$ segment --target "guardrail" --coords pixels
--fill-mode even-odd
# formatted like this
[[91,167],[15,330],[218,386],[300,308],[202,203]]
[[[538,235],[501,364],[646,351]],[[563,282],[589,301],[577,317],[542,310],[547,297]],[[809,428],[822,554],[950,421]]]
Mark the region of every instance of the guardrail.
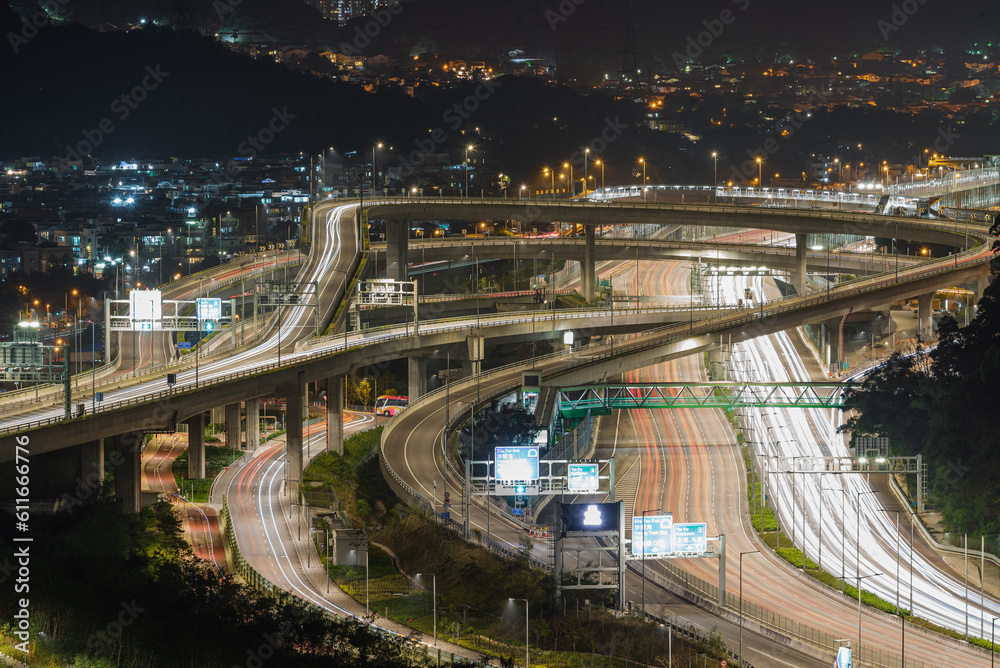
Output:
[[[252,588],[276,598],[283,602],[296,600],[314,614],[331,619],[346,619],[332,611],[308,602],[275,585],[257,571],[243,556],[240,550],[237,537],[233,528],[227,500],[224,496],[222,513],[220,517],[222,532],[232,556],[233,564],[241,578]],[[390,630],[371,625],[376,632],[392,637],[402,639],[402,653],[409,660],[425,666],[441,666],[443,661],[449,665],[485,665],[480,662],[437,648],[431,648],[424,644],[405,638]],[[360,624],[365,622],[354,617],[347,617]]]
[[[906,216],[892,216],[843,212],[838,210],[786,209],[764,209],[759,207],[695,203],[687,204],[648,202],[601,202],[548,199],[542,200],[536,198],[519,200],[490,199],[486,198],[409,198],[404,197],[370,202],[365,207],[372,207],[417,204],[443,204],[506,207],[513,210],[530,206],[543,209],[563,207],[583,210],[658,211],[666,212],[677,211],[720,213],[730,215],[771,216],[833,220],[882,224],[896,220],[929,228],[954,233],[954,229],[938,224],[937,219],[925,219]],[[739,227],[755,227],[744,224]]]
[[[763,627],[777,631],[819,649],[831,651],[831,655],[835,654],[841,643],[835,641],[835,636],[818,630],[745,599],[743,603],[743,616],[745,620],[756,623]],[[671,564],[660,560],[647,560],[644,565],[647,570],[647,577],[651,574],[677,583],[687,590],[699,595],[706,600],[714,602],[718,601],[718,587]],[[856,665],[868,665],[878,668],[904,668],[898,656],[882,649],[866,645],[854,646],[853,658]],[[740,601],[738,595],[727,591],[724,608],[739,615]],[[908,660],[905,664],[905,668],[931,668],[923,663]]]
[[[639,353],[695,336],[736,327],[778,315],[795,312],[824,304],[834,297],[859,296],[899,285],[901,281],[885,274],[872,278],[862,278],[841,284],[827,293],[823,291],[803,296],[788,297],[770,302],[760,302],[758,307],[732,309],[695,321],[650,329],[616,346],[615,357]],[[101,406],[98,413],[142,404],[161,399],[170,394],[219,385],[249,376],[299,365],[318,359],[364,348],[372,333],[395,329],[388,327],[366,331],[352,343],[336,346],[345,335],[320,336],[320,342],[333,343],[332,347],[296,357],[281,364],[272,363],[206,380],[196,388],[191,384],[169,391],[163,391]],[[899,278],[908,282],[941,276],[989,261],[991,252],[974,248],[933,263],[899,270]],[[423,332],[427,334],[427,327],[438,325],[434,333],[442,333],[469,330],[469,318],[453,318],[422,323]],[[31,422],[0,429],[0,435],[60,422],[65,419],[61,416]],[[525,324],[537,319],[522,316],[494,315],[480,317],[480,323],[498,320],[506,324]],[[571,318],[603,318],[609,315],[608,309],[575,309],[567,310]],[[378,345],[410,338],[408,333],[398,333],[379,337]],[[612,358],[612,353],[601,353],[579,363],[583,365]],[[568,320],[566,314],[557,318],[556,311],[544,311],[553,319]],[[644,308],[636,311],[650,313],[669,309]],[[619,314],[627,311],[615,309]]]

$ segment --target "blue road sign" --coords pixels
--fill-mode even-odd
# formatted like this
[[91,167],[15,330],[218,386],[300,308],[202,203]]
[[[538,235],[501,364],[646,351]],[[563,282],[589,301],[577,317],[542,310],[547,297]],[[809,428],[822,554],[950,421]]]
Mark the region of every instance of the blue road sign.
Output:
[[705,552],[707,548],[707,525],[704,523],[686,523],[673,525],[673,551],[676,553]]

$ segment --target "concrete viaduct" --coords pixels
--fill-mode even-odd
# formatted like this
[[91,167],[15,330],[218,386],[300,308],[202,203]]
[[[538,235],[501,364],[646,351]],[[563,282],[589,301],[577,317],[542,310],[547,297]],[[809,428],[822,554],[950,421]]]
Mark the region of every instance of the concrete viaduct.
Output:
[[[684,323],[682,312],[648,309],[621,313],[602,309],[545,313],[545,317],[501,315],[460,321],[421,323],[418,335],[397,326],[392,332],[357,335],[336,334],[299,344],[300,351],[277,363],[247,367],[207,380],[110,403],[96,413],[66,421],[56,416],[18,424],[0,431],[0,462],[13,459],[16,439],[29,439],[33,455],[83,445],[83,473],[103,471],[103,448],[93,446],[105,438],[115,438],[119,501],[130,511],[139,508],[139,445],[145,432],[174,431],[181,421],[189,423],[190,476],[204,478],[204,421],[207,408],[226,406],[227,439],[240,442],[240,402],[246,405],[246,448],[258,447],[258,414],[260,397],[284,397],[288,413],[287,453],[290,480],[301,483],[305,384],[327,380],[330,448],[342,448],[343,376],[384,361],[407,357],[417,380],[411,384],[411,396],[419,396],[425,389],[420,360],[453,348],[465,351],[477,371],[486,339],[531,339],[570,329],[587,336],[653,329],[606,354],[580,359],[575,368],[545,382],[569,385],[584,383],[662,360],[712,348],[723,334],[739,341],[811,322],[840,321],[849,309],[871,308],[919,295],[921,323],[929,323],[930,300],[937,288],[971,282],[981,291],[986,285],[989,251],[982,244],[988,237],[976,229],[973,248],[955,256],[834,288],[829,292],[794,297],[746,309],[735,309]],[[733,215],[748,214],[738,225],[792,231],[803,238],[807,232],[885,235],[959,247],[966,239],[942,222],[765,210],[738,211],[728,207],[701,207],[483,202],[418,202],[378,203],[365,211],[404,221],[388,225],[390,267],[406,268],[408,217],[453,219],[544,218],[585,223],[590,231],[584,240],[593,293],[593,264],[597,259],[593,225],[629,222],[662,222],[734,226]],[[314,222],[326,208],[338,205],[324,203],[315,207],[309,227],[314,254],[331,235]],[[344,285],[366,269],[352,256],[323,271],[344,274]],[[795,251],[803,274],[807,256],[801,242]],[[155,388],[159,379],[138,377],[137,384]],[[344,295],[345,286],[331,284],[328,289]],[[679,324],[661,327],[670,318],[681,320]],[[357,229],[356,220],[340,224]]]

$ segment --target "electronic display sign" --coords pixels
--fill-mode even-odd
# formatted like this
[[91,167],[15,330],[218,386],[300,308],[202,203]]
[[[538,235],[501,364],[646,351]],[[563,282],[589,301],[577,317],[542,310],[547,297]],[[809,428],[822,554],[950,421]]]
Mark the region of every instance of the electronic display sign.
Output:
[[218,320],[222,317],[221,298],[198,298],[196,302],[197,318],[201,320]]
[[569,463],[567,473],[567,488],[569,491],[586,493],[598,491],[599,486],[598,470],[599,465],[595,463]]
[[565,530],[569,532],[591,531],[595,532],[618,531],[619,503],[599,503],[595,504],[583,503],[577,504],[565,504],[561,506],[564,520]]
[[161,318],[161,293],[157,290],[133,290],[129,292],[130,309],[130,313],[133,323],[142,321],[147,322],[158,322]]
[[539,476],[539,449],[535,446],[505,446],[495,448],[495,478],[500,481],[536,481]]
[[706,523],[687,523],[683,524],[675,524],[673,528],[673,553],[694,553],[705,552],[707,549],[707,527]]
[[632,549],[634,555],[660,555],[669,554],[673,548],[672,540],[673,520],[671,513],[666,515],[653,515],[633,517],[632,526]]

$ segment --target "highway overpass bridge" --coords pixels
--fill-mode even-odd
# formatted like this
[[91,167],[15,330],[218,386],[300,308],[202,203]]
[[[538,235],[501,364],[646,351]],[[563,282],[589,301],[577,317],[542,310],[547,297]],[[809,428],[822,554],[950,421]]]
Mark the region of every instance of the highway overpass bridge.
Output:
[[[646,239],[624,239],[596,238],[593,251],[595,262],[660,261],[698,262],[705,267],[767,267],[772,270],[790,273],[798,267],[797,261],[800,251],[796,248],[750,244],[673,241]],[[528,238],[495,236],[487,238],[453,238],[422,240],[411,239],[408,244],[408,260],[419,267],[427,263],[458,262],[504,259],[508,260],[573,261],[581,263],[588,243],[586,237]],[[911,266],[923,260],[917,257],[840,251],[807,249],[805,249],[806,273],[829,273],[872,274],[886,272],[886,262],[890,263],[890,268]],[[372,252],[384,254],[387,248],[385,243],[371,245]],[[441,269],[440,264],[431,264],[436,268]],[[408,273],[414,273],[412,264]]]
[[[102,438],[115,437],[127,455],[118,463],[120,490],[128,508],[137,509],[139,476],[137,434],[175,430],[180,422],[189,421],[192,455],[203,446],[204,412],[213,407],[226,406],[229,439],[239,442],[240,402],[247,402],[247,446],[256,447],[257,417],[250,404],[265,396],[285,397],[290,415],[287,451],[291,481],[301,481],[302,424],[305,384],[327,380],[330,442],[335,449],[342,441],[342,376],[391,359],[409,358],[419,378],[421,358],[464,346],[475,367],[482,356],[485,339],[526,340],[570,329],[584,336],[655,328],[592,357],[578,356],[545,384],[580,385],[662,361],[713,348],[723,336],[738,341],[812,322],[841,319],[848,311],[872,308],[921,294],[921,319],[929,324],[930,298],[938,287],[985,280],[989,259],[982,232],[975,230],[975,247],[958,255],[847,284],[823,292],[722,312],[696,320],[689,311],[687,323],[661,326],[670,310],[646,309],[624,313],[602,309],[509,315],[420,323],[419,334],[402,327],[354,335],[337,334],[306,342],[294,353],[287,346],[280,362],[234,356],[204,368],[200,381],[194,382],[189,370],[176,387],[168,388],[162,375],[138,377],[108,390],[108,401],[95,412],[66,421],[58,409],[5,419],[0,432],[0,462],[13,459],[16,438],[28,439],[33,453],[39,454],[94,442]],[[314,259],[358,230],[351,208],[327,203],[314,216],[328,221],[324,226],[312,225]],[[307,268],[303,276],[316,271],[331,277],[325,286],[328,312],[336,309],[351,279],[362,270],[365,254],[348,253]],[[884,220],[839,220],[823,217],[773,216],[776,223],[793,230],[795,220],[810,229],[886,229]],[[955,244],[963,237],[933,221],[902,220],[895,224],[924,239]],[[677,212],[704,225],[706,216],[732,228],[737,211],[719,206],[718,210]],[[564,216],[574,211],[594,225],[605,206],[559,204],[547,212]],[[448,218],[488,211],[515,213],[506,202],[476,204],[460,203]],[[407,211],[430,206],[432,216],[450,210],[443,203],[406,202],[394,205],[378,204],[376,210],[397,206]],[[765,218],[751,217],[748,225],[765,224]],[[663,214],[639,208],[642,215]]]
[[368,219],[384,219],[386,223],[386,275],[394,280],[406,280],[410,256],[409,232],[412,220],[515,220],[523,223],[556,221],[584,226],[582,250],[581,294],[591,304],[595,297],[595,266],[597,259],[596,228],[603,225],[638,224],[743,227],[772,230],[796,234],[795,261],[791,271],[796,289],[804,293],[808,254],[807,239],[808,234],[833,234],[870,236],[917,241],[959,249],[966,248],[966,235],[982,225],[972,224],[972,230],[951,221],[845,213],[828,210],[815,211],[791,209],[629,202],[570,202],[554,200],[424,199],[378,201],[366,207]]

